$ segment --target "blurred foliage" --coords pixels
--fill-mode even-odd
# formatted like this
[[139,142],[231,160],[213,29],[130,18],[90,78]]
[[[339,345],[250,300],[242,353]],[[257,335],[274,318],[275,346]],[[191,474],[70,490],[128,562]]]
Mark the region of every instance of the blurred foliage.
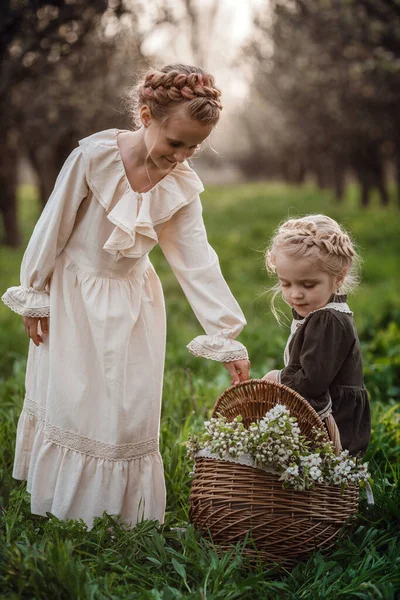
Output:
[[365,341],[363,345],[363,351],[365,366],[365,379],[370,395],[374,398],[378,399],[393,398],[400,402],[400,329],[398,317],[396,321],[391,321],[383,328],[378,325],[376,329],[371,331],[371,337],[369,341]]
[[383,206],[389,202],[386,176],[387,167],[391,166],[398,183],[400,179],[399,133],[400,129],[400,6],[398,2],[383,2],[379,0],[274,0],[267,5],[263,4],[257,16],[255,33],[244,54],[253,69],[251,98],[243,111],[243,119],[248,131],[249,145],[254,151],[245,151],[239,163],[247,174],[282,177],[289,181],[300,183],[310,174],[315,177],[320,186],[334,189],[339,200],[343,197],[347,173],[352,172],[357,178],[361,188],[361,203],[366,206],[370,200],[372,189],[377,188]]

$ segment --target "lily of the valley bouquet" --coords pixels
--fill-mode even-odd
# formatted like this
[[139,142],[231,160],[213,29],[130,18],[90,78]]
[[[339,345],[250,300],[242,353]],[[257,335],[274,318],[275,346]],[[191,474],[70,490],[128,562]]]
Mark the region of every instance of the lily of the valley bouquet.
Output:
[[278,473],[284,487],[292,487],[296,490],[311,489],[316,483],[347,487],[351,484],[368,487],[371,480],[367,463],[362,464],[358,458],[350,456],[347,450],[337,455],[331,442],[327,442],[323,434],[316,430],[315,438],[312,442],[302,436],[296,419],[292,417],[286,406],[278,404],[268,411],[262,419],[253,423],[246,430],[240,416],[229,422],[223,417],[213,418],[205,423],[205,432],[199,436],[190,435],[186,444],[189,456],[194,460],[198,457],[207,457],[236,462]]

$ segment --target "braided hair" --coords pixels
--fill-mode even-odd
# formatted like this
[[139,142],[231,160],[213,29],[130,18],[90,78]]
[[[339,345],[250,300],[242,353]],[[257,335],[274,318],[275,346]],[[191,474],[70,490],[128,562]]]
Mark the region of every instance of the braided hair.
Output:
[[286,221],[277,229],[266,252],[266,268],[271,273],[276,273],[276,255],[279,250],[294,258],[306,258],[317,261],[322,269],[332,275],[341,277],[345,274],[344,280],[339,292],[346,293],[353,290],[358,283],[359,279],[358,275],[360,259],[353,242],[348,234],[336,221],[325,215],[315,214],[296,219],[292,218]]
[[159,121],[168,115],[169,106],[185,103],[189,117],[206,125],[215,125],[218,121],[222,107],[220,100],[221,92],[215,85],[213,76],[198,67],[180,64],[167,65],[160,70],[151,70],[146,73],[143,79],[128,92],[127,98],[130,111],[133,115],[136,125],[140,126],[139,114],[140,108],[145,105],[149,106],[152,116]]

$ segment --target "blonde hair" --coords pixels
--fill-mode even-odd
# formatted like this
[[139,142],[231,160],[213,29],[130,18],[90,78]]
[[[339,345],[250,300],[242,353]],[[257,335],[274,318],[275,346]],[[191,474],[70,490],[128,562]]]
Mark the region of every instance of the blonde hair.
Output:
[[[280,251],[293,258],[306,258],[316,262],[321,269],[331,275],[344,278],[338,292],[343,294],[353,291],[359,283],[359,274],[361,259],[356,250],[355,245],[347,232],[334,220],[326,215],[312,214],[299,218],[292,218],[281,224],[275,232],[266,253],[266,268],[270,274],[276,274],[276,254]],[[281,287],[279,283],[271,289],[273,296],[271,301],[272,311],[277,320],[281,321],[275,306],[276,296],[280,293]]]
[[127,92],[126,99],[128,110],[132,115],[136,126],[140,127],[140,108],[145,105],[149,107],[152,115],[156,120],[161,120],[168,116],[168,110],[171,105],[184,104],[190,118],[198,121],[205,125],[217,125],[222,107],[220,100],[221,93],[219,89],[215,87],[213,76],[200,68],[195,66],[181,64],[167,65],[160,70],[149,70],[139,82]]

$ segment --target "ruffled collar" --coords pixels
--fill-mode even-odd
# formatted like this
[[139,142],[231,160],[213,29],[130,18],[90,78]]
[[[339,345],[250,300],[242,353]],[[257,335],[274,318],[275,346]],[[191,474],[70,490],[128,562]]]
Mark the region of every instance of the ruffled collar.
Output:
[[82,139],[79,143],[85,163],[87,182],[95,197],[107,213],[107,217],[116,227],[102,248],[113,255],[135,258],[140,257],[149,252],[159,240],[154,227],[170,219],[178,210],[192,201],[204,188],[199,178],[186,162],[179,164],[168,174],[147,192],[139,193],[133,190],[127,177],[117,142],[118,129],[109,129]]

